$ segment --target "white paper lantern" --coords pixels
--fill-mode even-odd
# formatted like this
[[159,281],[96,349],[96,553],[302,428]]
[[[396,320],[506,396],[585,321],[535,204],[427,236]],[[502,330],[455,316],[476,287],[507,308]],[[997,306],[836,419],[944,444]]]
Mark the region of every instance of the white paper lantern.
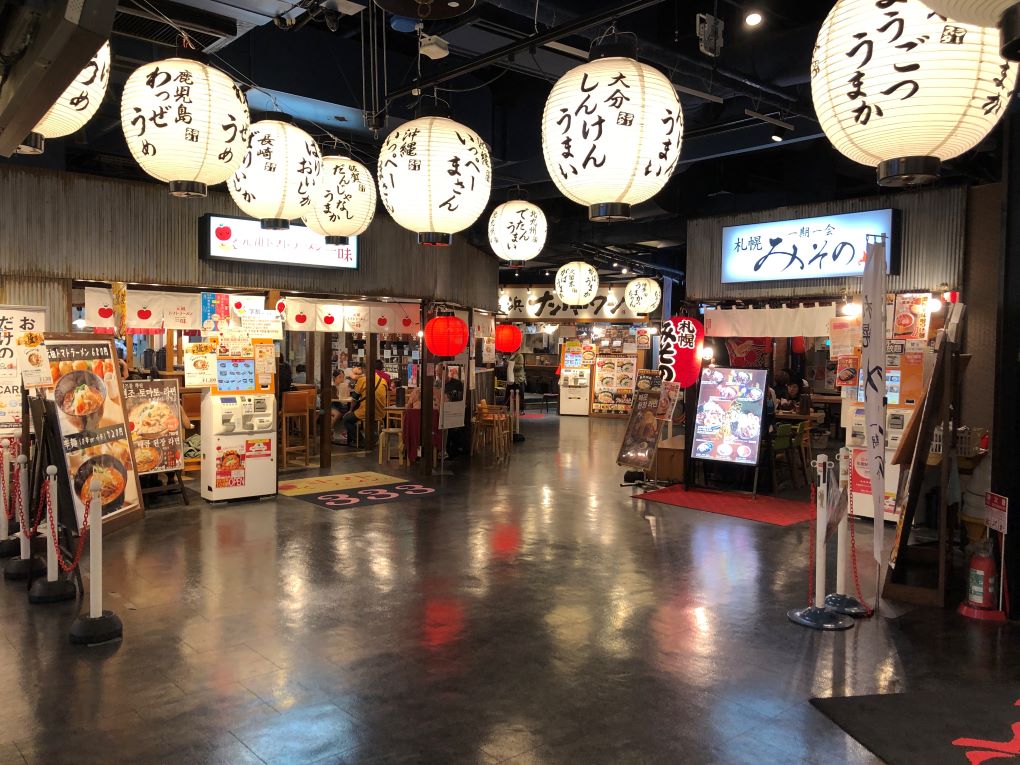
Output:
[[558,297],[568,306],[586,306],[597,296],[599,285],[599,278],[597,270],[592,266],[582,261],[572,261],[561,267],[557,272],[555,279],[555,290]]
[[291,220],[299,218],[311,207],[313,194],[320,177],[322,161],[318,145],[308,133],[288,122],[277,119],[267,119],[252,123],[247,148],[240,166],[230,180],[228,186],[231,197],[246,214],[260,220],[263,229],[287,229]]
[[491,163],[487,146],[473,130],[446,117],[428,116],[409,121],[389,134],[381,149],[378,166],[379,194],[386,209],[399,225],[418,234],[419,244],[448,247],[452,242],[452,235],[472,225],[482,213],[488,202],[491,186]]
[[245,97],[229,76],[195,59],[176,57],[142,65],[127,79],[121,102],[121,124],[131,154],[147,174],[168,184],[171,195],[182,197],[205,197],[208,186],[226,182],[240,165],[247,146],[250,116]]
[[900,187],[929,181],[937,177],[940,162],[962,154],[979,143],[1005,113],[1014,89],[1016,67],[999,56],[995,30],[947,21],[931,11],[919,0],[904,0],[890,4],[873,0],[839,0],[824,22],[818,36],[811,67],[812,97],[821,126],[837,150],[856,162],[877,167],[880,184]]
[[489,218],[488,235],[490,244],[497,257],[507,261],[528,261],[537,256],[544,246],[547,235],[547,222],[544,213],[538,206],[524,200],[512,200],[496,207]]
[[572,201],[588,206],[590,219],[601,221],[630,219],[630,206],[649,199],[662,189],[675,169],[679,157],[683,131],[683,113],[674,87],[660,71],[630,58],[614,56],[592,60],[569,71],[554,85],[545,105],[542,126],[543,153],[548,171],[560,191]]
[[636,314],[649,314],[660,305],[662,293],[661,288],[655,280],[647,277],[632,279],[626,286],[624,293],[624,300],[630,311]]
[[369,170],[359,162],[346,157],[330,156],[323,158],[321,174],[312,195],[312,202],[305,210],[302,220],[308,228],[325,237],[328,245],[347,245],[350,237],[362,234],[369,226],[375,213],[377,197],[374,180]]
[[18,153],[36,155],[44,152],[45,139],[62,137],[75,133],[87,124],[99,109],[108,88],[110,73],[110,44],[108,40],[99,49],[77,76],[54,103],[18,148]]
[[1001,31],[1001,55],[1013,61],[1020,60],[1020,2],[1016,0],[924,0],[928,7],[942,15],[960,22],[987,27],[997,26]]

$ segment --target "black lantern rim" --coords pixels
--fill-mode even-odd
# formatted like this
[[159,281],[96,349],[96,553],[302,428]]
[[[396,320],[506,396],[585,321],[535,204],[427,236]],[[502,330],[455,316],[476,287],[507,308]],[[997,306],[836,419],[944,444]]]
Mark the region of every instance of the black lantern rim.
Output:
[[437,232],[420,232],[418,235],[418,244],[424,246],[443,247],[452,246],[453,234]]
[[589,61],[612,57],[637,59],[637,41],[636,36],[629,34],[614,34],[604,38],[593,45],[589,52]]
[[1020,61],[1020,2],[1014,4],[1005,10],[1000,21],[1001,39],[1001,55],[1009,61]]
[[260,223],[262,230],[286,230],[290,228],[290,223],[288,219],[272,218],[268,218],[266,219],[261,219]]
[[168,185],[169,187],[169,192],[172,196],[184,198],[198,198],[207,196],[207,184],[194,181],[170,181]]
[[44,153],[45,145],[45,139],[42,134],[32,131],[22,140],[17,149],[17,153],[23,155],[36,156]]
[[631,220],[631,204],[611,202],[613,203],[600,203],[589,205],[589,220],[596,222],[607,222]]
[[325,242],[327,245],[344,246],[349,244],[349,236],[330,235],[325,237]]
[[877,167],[878,185],[885,187],[897,188],[916,187],[932,183],[938,180],[941,162],[937,157],[927,156],[912,156],[891,159],[881,162]]

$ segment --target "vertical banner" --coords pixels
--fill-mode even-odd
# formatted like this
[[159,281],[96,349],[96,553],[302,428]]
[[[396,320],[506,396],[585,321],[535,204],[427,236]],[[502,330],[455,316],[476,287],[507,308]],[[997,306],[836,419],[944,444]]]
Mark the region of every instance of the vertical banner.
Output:
[[339,332],[344,330],[344,324],[345,306],[342,304],[337,304],[320,303],[314,305],[315,317],[315,321],[314,326],[309,328],[319,332]]
[[127,380],[122,382],[130,436],[137,473],[141,475],[182,470],[183,466],[183,437],[181,429],[179,384],[176,379],[160,379],[156,380]]
[[[47,376],[50,372],[41,333],[38,338],[34,335],[45,331],[46,309],[42,307],[0,305],[0,437],[20,438],[22,434],[22,379],[19,370],[19,357],[30,366],[30,358],[37,363],[42,375]],[[32,355],[33,342],[37,353]]]
[[143,332],[147,331],[162,332],[163,316],[164,293],[160,292],[129,290],[126,299],[126,323],[128,332]]
[[202,330],[202,295],[198,293],[164,293],[164,330]]
[[867,257],[863,281],[863,298],[861,324],[862,356],[861,363],[864,381],[865,425],[865,439],[875,523],[874,546],[874,557],[880,568],[885,565],[883,525],[879,519],[884,518],[886,439],[885,429],[886,419],[886,385],[884,372],[886,337],[886,298],[885,281],[886,245],[884,237],[869,236],[867,240]]

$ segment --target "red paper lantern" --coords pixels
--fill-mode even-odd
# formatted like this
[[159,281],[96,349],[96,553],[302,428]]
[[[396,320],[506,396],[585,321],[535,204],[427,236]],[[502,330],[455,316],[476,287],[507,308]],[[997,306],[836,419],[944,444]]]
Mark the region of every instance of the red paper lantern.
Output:
[[699,320],[688,317],[674,317],[663,323],[660,334],[660,356],[659,367],[666,382],[678,382],[684,389],[697,383],[701,368],[701,354],[704,344],[704,328]]
[[795,354],[804,354],[806,351],[805,337],[801,336],[796,336],[791,339],[791,352]]
[[501,324],[496,326],[495,331],[495,351],[502,353],[512,353],[516,351],[521,347],[523,340],[523,336],[521,330],[513,324]]
[[432,355],[442,357],[453,357],[459,354],[467,347],[469,332],[467,324],[459,318],[452,316],[438,316],[427,322],[424,332],[424,337],[427,348]]

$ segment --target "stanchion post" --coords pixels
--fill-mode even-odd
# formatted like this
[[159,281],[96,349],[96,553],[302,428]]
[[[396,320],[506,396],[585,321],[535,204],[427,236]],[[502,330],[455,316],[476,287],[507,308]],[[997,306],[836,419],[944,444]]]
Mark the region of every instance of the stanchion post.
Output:
[[59,520],[59,508],[57,478],[57,468],[51,464],[46,470],[48,487],[48,505],[45,509],[46,515],[41,524],[42,532],[47,541],[46,570],[46,577],[35,579],[29,590],[29,601],[34,604],[54,603],[74,599],[77,593],[74,582],[60,578],[58,563],[57,546],[59,542],[58,524]]
[[[847,571],[850,552],[849,510],[840,521],[837,531],[836,591],[825,596],[825,606],[833,612],[854,617],[867,616],[869,612],[856,597],[848,594]],[[849,504],[849,482],[851,451],[843,446],[838,455],[840,491],[848,493],[847,500]]]
[[90,480],[89,531],[90,576],[89,593],[90,608],[89,616],[79,616],[71,626],[70,641],[75,644],[94,645],[123,639],[123,624],[116,614],[102,608],[103,566],[101,485],[99,481]]
[[828,456],[820,453],[814,463],[817,472],[816,511],[814,577],[814,602],[807,608],[790,610],[787,615],[790,620],[803,626],[818,630],[833,631],[849,629],[854,625],[852,618],[829,611],[825,607],[826,551],[826,532],[828,517],[827,505],[828,483]]
[[0,481],[0,499],[2,503],[0,510],[0,558],[9,558],[18,554],[20,549],[18,539],[10,534],[11,528],[7,514],[14,500],[11,494],[13,482],[13,474],[12,469],[14,465],[13,452],[14,441],[5,438],[0,444],[0,452],[2,452],[2,481]]
[[43,573],[45,565],[41,560],[32,556],[31,549],[31,523],[30,484],[28,466],[28,457],[21,453],[17,458],[17,466],[21,495],[19,505],[21,509],[19,516],[19,532],[15,535],[19,544],[20,556],[10,558],[4,568],[4,578],[8,580],[24,580]]

